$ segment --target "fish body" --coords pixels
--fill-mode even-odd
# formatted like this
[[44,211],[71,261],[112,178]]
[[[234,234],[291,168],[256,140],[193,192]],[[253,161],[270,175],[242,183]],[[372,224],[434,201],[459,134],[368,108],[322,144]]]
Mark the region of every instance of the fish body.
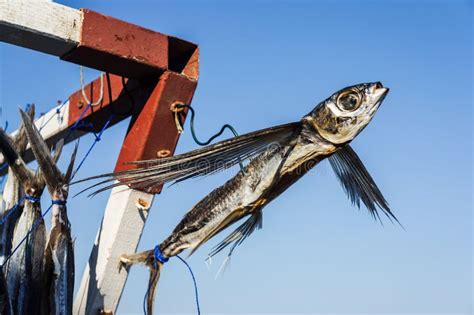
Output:
[[[233,243],[228,256],[254,231],[262,226],[262,209],[294,183],[322,160],[328,157],[345,191],[353,203],[359,206],[361,200],[374,217],[378,218],[378,208],[389,218],[396,219],[390,210],[387,203],[368,172],[349,144],[368,124],[379,107],[388,91],[380,82],[374,82],[347,87],[335,93],[319,104],[299,122],[275,127],[244,135],[184,154],[164,159],[137,162],[138,168],[134,170],[97,176],[94,178],[108,178],[98,184],[104,184],[116,179],[121,182],[101,188],[98,192],[120,185],[126,184],[136,189],[147,190],[151,187],[171,181],[179,181],[216,172],[236,164],[242,159],[252,158],[243,171],[212,192],[199,202],[187,213],[168,238],[158,246],[160,255],[166,259],[176,255],[188,248],[192,249],[191,254],[201,245],[227,227],[245,217],[250,217],[214,248],[210,255],[214,255]],[[147,314],[152,314],[153,297],[163,263],[156,257],[156,249],[121,257],[121,264],[126,267],[136,263],[144,263],[150,268],[150,276],[147,303]]]
[[[41,208],[40,199],[45,187],[47,174],[40,169],[35,173],[28,168],[16,149],[14,144],[4,130],[0,129],[0,148],[11,170],[21,183],[25,196],[23,211],[18,221],[13,234],[12,245],[17,250],[6,263],[6,279],[12,305],[13,314],[39,314],[42,301],[44,282],[44,259],[46,240],[46,231]],[[55,151],[55,160],[59,157],[62,147],[61,142]],[[32,121],[30,116],[24,113],[25,117]],[[24,125],[26,134],[28,128]]]
[[293,183],[300,178],[326,156],[334,152],[337,148],[322,139],[312,139],[314,147],[311,152],[311,163],[307,163],[307,152],[301,145],[301,135],[295,140],[291,140],[273,147],[254,158],[241,172],[213,191],[193,207],[184,217],[170,236],[160,246],[162,253],[167,257],[172,257],[189,248],[196,250],[203,242],[240,219],[250,215],[255,215]]
[[13,247],[20,245],[20,243],[30,230],[32,230],[24,243],[19,247],[17,251],[8,261],[6,266],[7,270],[7,283],[12,303],[14,314],[37,314],[39,307],[39,297],[42,293],[43,267],[43,260],[46,241],[46,232],[44,222],[41,216],[41,206],[39,202],[33,202],[26,200],[22,214],[19,219],[13,237]]
[[[42,283],[41,314],[52,314],[63,315],[72,314],[74,282],[74,273],[75,275],[73,244],[70,225],[67,214],[67,208],[66,204],[68,195],[68,185],[72,175],[74,162],[77,150],[76,146],[67,170],[66,174],[62,174],[56,164],[58,158],[60,153],[60,149],[56,148],[55,156],[51,156],[49,148],[31,119],[27,114],[20,110],[21,115],[28,139],[40,169],[53,203],[52,207],[51,228],[48,241],[45,248],[44,255],[44,271],[42,275]],[[61,147],[62,143],[58,145]]]
[[69,222],[67,218],[67,213],[64,205],[53,205],[53,214],[52,225],[48,242],[46,247],[45,256],[44,287],[43,294],[47,295],[42,299],[44,303],[41,309],[43,314],[72,314],[73,295],[74,285],[74,276],[75,272],[74,265],[74,260],[73,243],[70,231]]
[[[0,218],[2,218],[4,222],[0,227],[0,265],[3,265],[5,258],[11,253],[12,247],[12,241],[14,229],[23,209],[23,204],[18,204],[23,196],[23,191],[22,186],[18,178],[9,166],[2,199],[3,201],[0,207]],[[11,141],[19,155],[22,156],[26,149],[28,141],[23,125],[21,125],[18,132]],[[34,105],[31,105],[28,110],[28,114],[30,117],[34,117]]]

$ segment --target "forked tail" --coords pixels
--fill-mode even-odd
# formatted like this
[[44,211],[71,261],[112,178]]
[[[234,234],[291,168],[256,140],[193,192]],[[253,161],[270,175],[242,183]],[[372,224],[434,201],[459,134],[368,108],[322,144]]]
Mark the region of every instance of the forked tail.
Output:
[[146,305],[144,305],[144,312],[148,315],[153,315],[153,305],[156,288],[160,277],[160,273],[164,262],[166,261],[161,262],[156,256],[156,249],[154,250],[150,250],[135,254],[127,255],[122,255],[120,258],[120,265],[119,269],[124,268],[128,269],[131,265],[138,264],[145,264],[149,268],[150,272],[148,287],[146,294],[145,302],[146,300]]

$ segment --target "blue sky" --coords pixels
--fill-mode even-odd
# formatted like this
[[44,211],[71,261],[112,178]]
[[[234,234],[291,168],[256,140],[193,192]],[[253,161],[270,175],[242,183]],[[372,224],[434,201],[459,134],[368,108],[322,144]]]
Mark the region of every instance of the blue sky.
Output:
[[[197,131],[203,138],[217,131],[223,123],[231,123],[241,133],[296,120],[337,89],[360,82],[379,80],[392,89],[371,124],[354,140],[353,145],[387,198],[406,231],[388,222],[383,226],[373,221],[364,209],[357,211],[346,198],[327,162],[322,163],[264,210],[264,228],[250,237],[234,254],[231,267],[220,279],[213,279],[224,256],[217,257],[209,271],[204,262],[207,252],[224,234],[212,240],[189,259],[198,279],[202,308],[205,313],[234,314],[267,313],[360,314],[401,313],[432,313],[469,314],[473,311],[472,276],[472,1],[283,1],[229,2],[207,1],[132,1],[83,1],[60,1],[73,7],[85,7],[197,43],[201,50],[201,75],[193,104],[197,111]],[[0,43],[2,125],[7,119],[13,127],[18,121],[17,106],[32,102],[42,111],[46,111],[79,87],[79,67],[43,54]],[[164,239],[192,205],[231,176],[232,171],[214,177],[183,183],[167,189],[157,198],[138,249],[148,249]],[[81,196],[72,201],[69,212],[76,243],[77,288],[108,197],[104,194],[92,199]],[[175,260],[165,266],[158,289],[155,311],[159,313],[194,313],[192,285],[184,265]],[[123,123],[108,131],[77,177],[111,171],[127,125]],[[132,268],[119,310],[120,315],[140,313],[148,276],[145,267]],[[196,148],[189,132],[184,132],[178,146],[178,153]],[[83,154],[93,138],[89,136],[82,140],[79,154]],[[87,80],[97,77],[97,71],[86,70]]]

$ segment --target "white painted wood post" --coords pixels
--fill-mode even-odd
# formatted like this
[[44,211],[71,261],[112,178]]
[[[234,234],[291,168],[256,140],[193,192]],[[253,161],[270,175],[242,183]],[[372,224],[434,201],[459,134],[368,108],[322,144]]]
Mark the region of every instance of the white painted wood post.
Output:
[[154,196],[149,194],[125,188],[122,186],[112,189],[105,211],[101,226],[98,232],[92,252],[78,291],[74,305],[73,314],[98,314],[102,311],[110,311],[115,313],[127,278],[127,270],[118,271],[119,257],[125,253],[134,253],[137,248]]
[[0,0],[0,41],[6,42],[57,56],[61,56],[73,48],[79,43],[82,25],[82,19],[83,13],[79,10],[49,1],[41,0]]

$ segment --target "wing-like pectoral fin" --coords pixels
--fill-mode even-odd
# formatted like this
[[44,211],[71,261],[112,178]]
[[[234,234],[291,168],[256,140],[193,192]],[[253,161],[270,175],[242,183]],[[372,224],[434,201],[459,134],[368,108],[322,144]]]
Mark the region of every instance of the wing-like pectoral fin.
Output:
[[360,208],[360,201],[362,201],[374,218],[379,219],[378,209],[381,209],[386,216],[391,220],[399,221],[397,219],[390,209],[386,200],[362,162],[353,149],[348,145],[347,145],[329,157],[329,161],[339,180],[344,190],[353,204]]
[[271,145],[285,143],[300,130],[301,126],[300,122],[288,124],[265,129],[243,135],[208,146],[182,154],[170,157],[152,160],[133,162],[139,168],[132,170],[105,174],[87,178],[79,181],[78,182],[94,179],[103,179],[102,181],[88,188],[89,189],[103,185],[119,179],[118,183],[110,184],[103,187],[94,193],[98,193],[112,188],[119,185],[128,185],[134,188],[145,191],[162,184],[170,182],[178,182],[187,179],[214,173],[218,172],[233,166],[244,160],[251,158],[262,152]]

